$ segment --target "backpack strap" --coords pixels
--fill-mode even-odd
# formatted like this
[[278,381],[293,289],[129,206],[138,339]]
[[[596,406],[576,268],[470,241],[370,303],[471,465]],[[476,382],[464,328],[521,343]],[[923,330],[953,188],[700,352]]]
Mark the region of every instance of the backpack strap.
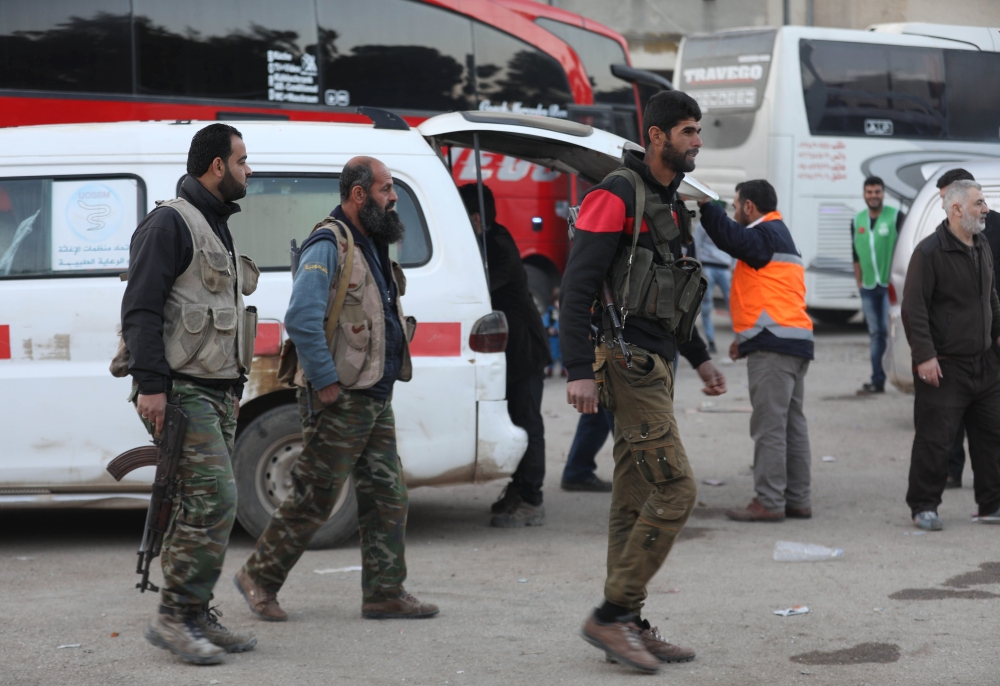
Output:
[[[337,227],[346,241],[347,246],[344,266],[339,280],[335,285],[335,297],[328,315],[323,323],[328,347],[332,344],[334,334],[342,311],[353,270],[354,239],[351,230],[341,221],[327,218],[314,228],[314,234],[318,231],[326,230],[331,234],[329,240],[336,240],[330,225]],[[302,248],[310,243],[308,237]],[[317,241],[324,239],[317,237]]]
[[645,209],[645,186],[639,174],[626,167],[622,167],[608,174],[624,178],[633,186],[635,193],[633,234],[630,254],[621,305],[622,317],[624,319],[629,296],[630,277]]

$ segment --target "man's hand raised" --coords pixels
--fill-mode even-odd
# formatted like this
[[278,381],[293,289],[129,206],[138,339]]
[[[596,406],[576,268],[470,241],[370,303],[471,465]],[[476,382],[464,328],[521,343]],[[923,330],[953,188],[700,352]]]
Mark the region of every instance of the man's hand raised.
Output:
[[598,395],[596,383],[593,379],[581,379],[567,382],[567,402],[575,407],[579,413],[594,414],[598,412]]

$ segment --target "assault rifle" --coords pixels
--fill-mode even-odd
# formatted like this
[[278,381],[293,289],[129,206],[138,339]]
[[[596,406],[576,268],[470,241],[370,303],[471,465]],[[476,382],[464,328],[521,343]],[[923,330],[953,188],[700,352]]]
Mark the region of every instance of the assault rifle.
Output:
[[[602,303],[609,315],[614,335],[620,347],[624,357],[625,364],[627,369],[632,369],[632,354],[628,349],[623,339],[623,327],[618,315],[611,290],[606,280],[602,284],[602,290],[601,297]],[[611,342],[607,341],[608,346],[611,347]]]
[[154,445],[129,450],[112,460],[105,469],[118,481],[133,470],[147,466],[156,466],[156,472],[153,484],[142,541],[139,549],[136,573],[141,575],[141,581],[135,585],[142,592],[148,589],[156,593],[160,589],[149,581],[150,565],[153,559],[160,555],[163,538],[169,524],[177,488],[176,472],[188,421],[187,417],[178,406],[167,404],[160,439],[154,439]]

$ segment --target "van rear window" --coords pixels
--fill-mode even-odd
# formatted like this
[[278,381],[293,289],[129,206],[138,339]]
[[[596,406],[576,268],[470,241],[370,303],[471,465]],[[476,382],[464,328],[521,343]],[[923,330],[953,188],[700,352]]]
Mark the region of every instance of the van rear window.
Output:
[[[290,268],[290,242],[293,238],[301,245],[316,224],[329,214],[340,202],[339,175],[254,173],[249,180],[247,195],[238,202],[242,210],[230,218],[229,225],[240,252],[251,257],[262,270],[284,270]],[[406,228],[405,236],[399,243],[390,247],[390,255],[404,267],[417,267],[429,261],[432,251],[425,220],[414,196],[406,185],[395,179],[394,186],[399,198],[396,209]]]
[[120,273],[128,269],[130,238],[145,209],[145,185],[139,177],[117,176],[26,178],[0,178],[0,278],[23,278],[70,275]]

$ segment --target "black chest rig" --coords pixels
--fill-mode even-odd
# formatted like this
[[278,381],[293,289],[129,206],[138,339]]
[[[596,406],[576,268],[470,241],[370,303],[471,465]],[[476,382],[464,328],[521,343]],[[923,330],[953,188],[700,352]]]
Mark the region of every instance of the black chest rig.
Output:
[[[612,264],[610,286],[623,324],[630,316],[657,321],[665,330],[674,334],[679,344],[691,338],[707,286],[700,261],[687,257],[675,258],[669,243],[679,238],[682,245],[692,243],[691,217],[685,206],[676,197],[671,205],[662,203],[658,195],[649,189],[639,174],[623,166],[608,175],[624,177],[635,190],[634,222],[631,246],[623,237]],[[637,245],[644,216],[646,220],[654,250]],[[604,313],[605,342],[610,346],[614,338],[610,317]],[[673,215],[675,211],[679,220],[675,222]]]

